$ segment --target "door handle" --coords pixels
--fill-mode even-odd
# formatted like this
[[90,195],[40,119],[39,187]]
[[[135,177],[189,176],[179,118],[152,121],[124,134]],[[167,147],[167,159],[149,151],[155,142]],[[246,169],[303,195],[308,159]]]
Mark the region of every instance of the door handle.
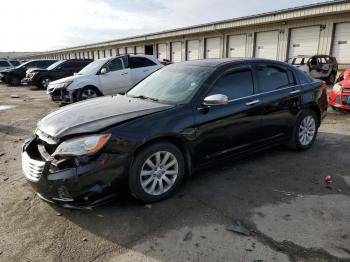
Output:
[[127,75],[129,73],[123,73],[120,75]]
[[300,90],[293,90],[295,91],[291,91],[290,94],[296,94],[300,93]]
[[246,105],[251,106],[256,104],[260,102],[261,101],[257,99],[246,103]]
[[148,72],[150,70],[145,70],[142,72]]

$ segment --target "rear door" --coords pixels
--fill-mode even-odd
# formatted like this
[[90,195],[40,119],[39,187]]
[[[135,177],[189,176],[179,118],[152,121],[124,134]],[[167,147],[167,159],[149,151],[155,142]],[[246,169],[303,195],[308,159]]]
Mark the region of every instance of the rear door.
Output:
[[131,82],[132,86],[133,86],[139,82],[159,68],[159,67],[156,63],[145,57],[129,57],[129,65],[131,72]]
[[254,95],[254,83],[252,70],[250,66],[244,66],[227,71],[222,75],[218,79],[201,100],[202,102],[206,96],[217,94],[227,95],[229,102],[227,105],[211,106],[207,108],[200,103],[195,110],[195,122],[197,126],[198,137],[196,142],[195,151],[195,161],[202,162],[211,161],[221,157],[239,153],[252,147],[256,141],[260,140],[261,110],[259,103],[259,97]]
[[255,66],[255,76],[256,74],[258,92],[260,97],[262,112],[262,135],[263,139],[274,140],[282,139],[292,131],[293,126],[301,101],[300,97],[301,93],[300,87],[296,83],[295,77],[292,71],[279,65],[275,64],[257,63]]
[[[102,67],[107,69],[107,73],[99,75],[101,90],[104,95],[111,94],[115,94],[127,91],[131,86],[130,68],[125,68],[123,59],[121,58],[113,58]],[[127,61],[126,57],[124,57],[125,61]]]

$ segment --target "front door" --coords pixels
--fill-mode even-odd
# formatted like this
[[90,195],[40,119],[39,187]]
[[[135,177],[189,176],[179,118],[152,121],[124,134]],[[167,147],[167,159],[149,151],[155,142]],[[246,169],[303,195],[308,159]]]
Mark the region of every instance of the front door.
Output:
[[129,90],[131,86],[130,68],[124,68],[123,62],[121,58],[116,58],[109,61],[103,68],[107,68],[107,73],[99,75],[101,90],[104,95],[115,94],[125,92]]
[[254,145],[254,142],[260,139],[261,112],[259,97],[254,95],[254,83],[252,69],[248,67],[242,67],[225,72],[214,84],[204,97],[216,94],[226,95],[229,100],[228,104],[215,106],[206,107],[199,104],[195,110],[195,122],[197,130],[197,137],[194,148],[195,162],[202,162],[211,161],[221,157],[239,153],[248,149]]

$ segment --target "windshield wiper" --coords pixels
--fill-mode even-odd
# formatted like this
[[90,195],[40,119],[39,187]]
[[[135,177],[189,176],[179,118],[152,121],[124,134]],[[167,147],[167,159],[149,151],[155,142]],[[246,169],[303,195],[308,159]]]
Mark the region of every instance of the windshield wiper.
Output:
[[141,99],[148,100],[156,101],[157,103],[158,99],[149,97],[142,95],[138,95],[140,96],[131,96],[129,97],[137,98]]

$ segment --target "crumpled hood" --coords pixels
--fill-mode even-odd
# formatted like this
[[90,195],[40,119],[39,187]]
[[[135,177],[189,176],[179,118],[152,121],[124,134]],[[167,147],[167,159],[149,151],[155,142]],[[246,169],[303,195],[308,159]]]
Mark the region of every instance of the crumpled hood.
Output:
[[31,68],[27,70],[26,73],[29,73],[43,71],[49,71],[47,69],[39,68]]
[[115,124],[153,113],[165,110],[174,107],[171,105],[163,104],[147,100],[138,99],[120,95],[114,96],[106,96],[89,100],[66,106],[44,117],[38,124],[38,129],[50,136],[56,138],[74,134],[87,133],[95,132]]
[[78,79],[86,77],[86,75],[74,75],[72,76],[71,76],[59,79],[60,80],[52,81],[50,84],[54,85],[55,84],[66,82],[72,80],[80,80]]

